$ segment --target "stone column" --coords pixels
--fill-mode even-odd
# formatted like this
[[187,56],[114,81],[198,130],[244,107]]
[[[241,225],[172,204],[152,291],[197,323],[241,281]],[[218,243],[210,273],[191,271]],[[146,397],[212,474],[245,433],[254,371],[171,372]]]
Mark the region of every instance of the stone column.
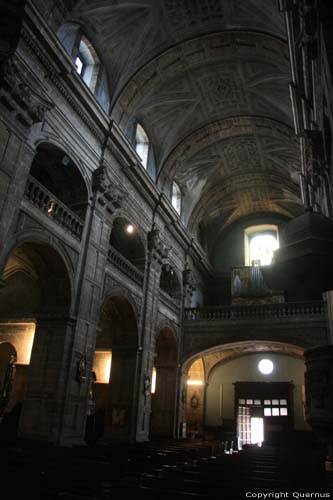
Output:
[[[96,341],[96,335],[104,283],[105,270],[108,254],[109,242],[113,221],[124,197],[125,193],[110,181],[106,166],[102,165],[93,173],[93,194],[86,219],[85,229],[82,238],[83,245],[76,277],[74,313],[77,318],[76,328],[70,354],[70,369],[67,384],[65,409],[63,417],[64,421],[60,438],[60,443],[64,445],[84,442],[88,402],[88,395]],[[82,374],[78,376],[78,370],[80,366]]]
[[141,342],[139,348],[140,359],[138,361],[133,415],[136,416],[135,429],[135,441],[145,441],[149,439],[151,407],[151,381],[155,355],[155,342],[154,337],[156,333],[159,293],[159,284],[162,265],[168,253],[168,249],[164,244],[160,235],[160,231],[154,222],[152,229],[148,235],[148,254],[145,275],[143,297],[143,304],[141,313],[140,336]]
[[56,443],[61,432],[65,393],[65,387],[69,369],[68,351],[76,324],[72,318],[55,315],[50,315],[37,318],[34,344],[29,369],[29,376],[27,390],[23,404],[19,427],[20,436],[24,438],[43,440]]
[[186,262],[183,272],[183,286],[182,309],[181,339],[180,343],[178,368],[177,379],[177,408],[178,408],[176,425],[177,431],[176,435],[181,439],[186,437],[186,412],[187,390],[187,382],[188,376],[183,371],[182,363],[183,349],[183,324],[185,309],[191,307],[192,294],[195,289],[193,272]]

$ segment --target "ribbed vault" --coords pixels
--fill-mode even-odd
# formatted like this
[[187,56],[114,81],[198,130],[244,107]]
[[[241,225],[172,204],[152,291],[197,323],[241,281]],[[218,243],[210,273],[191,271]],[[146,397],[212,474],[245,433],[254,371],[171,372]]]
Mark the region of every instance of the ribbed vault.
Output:
[[124,0],[80,0],[72,10],[66,20],[79,23],[95,47],[108,71],[111,100],[111,115],[130,139],[134,124],[137,120],[145,129],[153,146],[157,167],[157,183],[169,197],[172,181],[176,181],[183,194],[183,221],[195,236],[199,229],[209,228],[209,234],[214,235],[240,219],[255,214],[276,214],[291,217],[300,212],[301,204],[298,183],[299,159],[299,147],[294,135],[288,86],[290,79],[290,68],[283,16],[279,13],[277,3],[272,0]]

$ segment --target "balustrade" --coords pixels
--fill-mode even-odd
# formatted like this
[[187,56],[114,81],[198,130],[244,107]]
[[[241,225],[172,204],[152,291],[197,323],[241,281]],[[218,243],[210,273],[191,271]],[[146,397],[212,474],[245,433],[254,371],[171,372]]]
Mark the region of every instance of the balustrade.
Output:
[[25,197],[36,207],[50,218],[60,225],[78,239],[81,239],[84,223],[84,221],[73,212],[64,204],[54,196],[54,194],[49,191],[33,177],[29,176],[25,191]]
[[144,273],[137,268],[120,253],[116,249],[110,245],[108,253],[108,261],[134,281],[142,287],[144,278]]
[[252,305],[234,306],[209,307],[195,308],[189,308],[185,310],[185,320],[192,321],[212,321],[235,320],[253,320],[280,318],[295,318],[300,317],[302,318],[325,317],[326,311],[325,303],[321,301],[313,301],[311,302],[302,302]]
[[168,307],[178,313],[180,308],[179,300],[175,298],[172,297],[160,288],[160,300]]

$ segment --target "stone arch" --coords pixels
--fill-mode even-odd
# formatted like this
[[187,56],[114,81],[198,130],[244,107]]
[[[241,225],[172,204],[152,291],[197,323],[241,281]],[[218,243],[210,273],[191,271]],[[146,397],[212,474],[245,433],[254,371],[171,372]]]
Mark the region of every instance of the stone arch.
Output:
[[175,433],[175,417],[178,369],[178,350],[177,339],[174,331],[165,325],[158,333],[155,348],[155,364],[154,368],[156,371],[156,389],[152,396],[151,434],[154,437],[174,437]]
[[167,318],[162,318],[158,323],[156,330],[156,336],[154,341],[156,347],[156,342],[158,338],[160,332],[165,329],[172,331],[177,343],[178,346],[179,342],[179,333],[178,329],[174,323],[173,322],[173,321]]
[[[134,435],[134,428],[135,412],[134,405],[136,385],[137,355],[139,343],[137,315],[126,295],[118,293],[115,289],[106,296],[101,306],[93,367],[94,393],[93,410],[87,422],[87,441],[95,441],[100,438],[105,442],[116,440],[129,441]],[[109,374],[105,373],[109,369]]]
[[[69,155],[62,149],[50,142],[40,142],[36,149],[36,153],[30,167],[30,174],[25,195],[34,202],[37,196],[38,206],[45,209],[49,217],[56,217],[55,208],[58,200],[80,218],[84,221],[88,204],[88,190],[86,181],[79,167],[74,163]],[[45,208],[43,203],[49,204]],[[63,208],[60,205],[59,210]]]
[[44,239],[34,241],[22,237],[20,242],[11,248],[3,274],[4,287],[0,289],[0,340],[10,340],[16,346],[17,354],[16,372],[20,376],[15,378],[11,399],[8,403],[6,411],[11,412],[10,402],[22,404],[22,411],[19,427],[22,436],[53,441],[58,441],[61,427],[61,411],[63,394],[59,388],[65,384],[65,377],[62,376],[63,366],[69,339],[73,334],[73,326],[70,320],[72,289],[71,277],[62,255]]
[[135,316],[137,322],[139,321],[140,311],[140,305],[138,301],[130,291],[126,288],[116,283],[111,286],[106,288],[103,298],[101,302],[100,311],[100,315],[104,304],[109,300],[116,296],[123,297],[130,304]]
[[60,240],[54,238],[44,230],[34,229],[33,231],[29,230],[25,230],[14,234],[7,246],[7,251],[3,257],[3,264],[1,267],[5,268],[7,262],[10,256],[15,249],[27,243],[33,243],[50,247],[57,253],[62,260],[68,274],[70,284],[71,296],[74,294],[74,274],[75,270],[73,261],[65,247]]
[[[198,361],[202,360],[205,373],[202,384],[195,389],[200,392],[205,407],[200,409],[200,402],[197,410],[188,410],[191,406],[189,386],[187,386],[187,429],[189,433],[193,426],[193,412],[195,412],[198,420],[201,415],[202,423],[201,430],[211,436],[222,439],[235,440],[237,433],[237,421],[234,406],[234,383],[249,381],[249,387],[259,383],[259,391],[263,389],[263,382],[267,382],[264,388],[269,389],[269,383],[273,382],[282,385],[294,378],[294,392],[289,394],[291,412],[295,413],[296,431],[305,432],[308,428],[302,415],[302,406],[304,402],[304,347],[284,342],[264,341],[242,342],[233,342],[200,352],[188,358],[183,365],[184,376],[188,375],[189,371]],[[274,358],[274,362],[282,362],[281,366],[274,376],[265,377],[257,372],[257,363],[260,358]],[[234,379],[226,381],[216,379],[221,369],[228,374],[227,368],[223,368],[227,363],[231,368],[236,362],[241,366],[256,362],[253,368],[238,368],[233,371]],[[267,429],[271,432],[268,422]],[[221,416],[221,422],[217,422]]]
[[88,194],[89,199],[92,195],[92,188],[91,175],[89,170],[80,156],[71,148],[69,144],[65,143],[59,136],[55,134],[45,133],[38,131],[38,135],[34,138],[33,143],[34,151],[36,156],[38,147],[44,144],[49,144],[62,151],[67,155],[79,171],[85,184]]

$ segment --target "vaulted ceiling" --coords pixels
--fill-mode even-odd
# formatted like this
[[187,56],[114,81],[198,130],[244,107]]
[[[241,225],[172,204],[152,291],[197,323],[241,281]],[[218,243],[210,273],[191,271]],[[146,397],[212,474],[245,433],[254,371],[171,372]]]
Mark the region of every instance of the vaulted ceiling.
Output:
[[160,187],[168,194],[173,179],[177,181],[184,194],[184,221],[195,234],[198,225],[225,228],[243,217],[253,214],[270,213],[290,217],[300,212],[301,205],[298,181],[299,161],[299,147],[294,135],[288,86],[290,79],[290,68],[283,15],[279,12],[276,0],[80,0],[68,18],[84,26],[108,70],[112,100],[111,115],[126,132],[134,118],[144,126],[154,147]]

